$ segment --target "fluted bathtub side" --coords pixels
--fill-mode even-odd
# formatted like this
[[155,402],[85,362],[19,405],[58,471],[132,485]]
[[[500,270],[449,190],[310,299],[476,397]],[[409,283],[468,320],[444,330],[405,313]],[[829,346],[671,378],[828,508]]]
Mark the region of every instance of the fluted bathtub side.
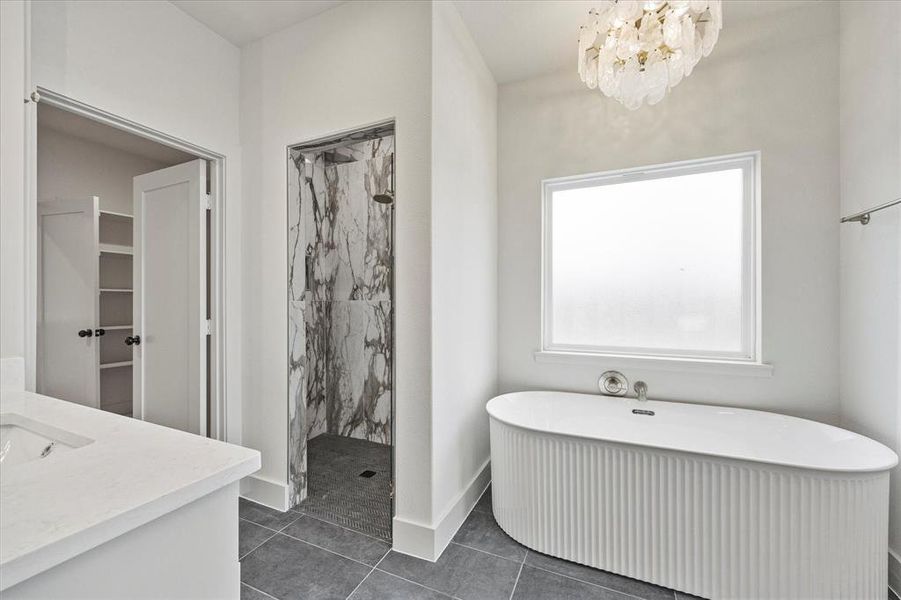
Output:
[[494,514],[499,525],[518,542],[543,553],[711,599],[728,598],[782,599],[803,598],[832,599],[884,599],[887,587],[888,472],[827,472],[736,460],[539,432],[506,424],[491,417],[492,490]]

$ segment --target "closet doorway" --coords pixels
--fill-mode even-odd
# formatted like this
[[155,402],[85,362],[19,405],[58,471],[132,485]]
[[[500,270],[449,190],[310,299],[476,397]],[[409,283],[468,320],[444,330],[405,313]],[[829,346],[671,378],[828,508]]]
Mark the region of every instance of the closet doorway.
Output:
[[219,437],[215,422],[219,411],[210,393],[211,365],[211,197],[213,161],[44,102],[37,109],[36,178],[36,279],[35,382],[39,393],[201,435]]

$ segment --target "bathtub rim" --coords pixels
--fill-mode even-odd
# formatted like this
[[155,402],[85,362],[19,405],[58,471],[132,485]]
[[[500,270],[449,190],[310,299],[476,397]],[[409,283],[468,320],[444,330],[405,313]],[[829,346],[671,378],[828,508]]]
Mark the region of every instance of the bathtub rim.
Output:
[[[878,441],[849,430],[809,419],[768,411],[738,407],[651,399],[651,401],[668,404],[698,406],[704,408],[734,410],[745,412],[775,415],[791,420],[805,421],[819,426],[837,429],[851,434],[879,447],[893,457],[885,464],[862,468],[834,467],[816,466],[795,462],[763,459],[756,457],[733,455],[640,442],[602,437],[590,437],[583,435],[549,430],[510,421],[492,412],[491,404],[496,399],[519,395],[548,394],[576,395],[586,397],[611,398],[606,396],[579,392],[569,392],[550,390],[525,390],[527,391],[509,392],[492,397],[486,404],[485,409],[491,419],[508,426],[545,435],[562,437],[590,442],[634,447],[703,457],[746,464],[765,465],[803,471],[837,475],[874,474],[889,472],[899,464],[899,457],[892,449]],[[620,398],[625,402],[635,400],[628,398]]]

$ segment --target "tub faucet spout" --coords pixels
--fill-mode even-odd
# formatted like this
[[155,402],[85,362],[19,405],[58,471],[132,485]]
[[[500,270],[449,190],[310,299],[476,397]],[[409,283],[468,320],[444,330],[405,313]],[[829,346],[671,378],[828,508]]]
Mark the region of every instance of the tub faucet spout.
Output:
[[645,382],[641,381],[637,381],[634,385],[634,390],[637,395],[637,400],[640,402],[646,402],[648,398],[647,397],[648,386]]

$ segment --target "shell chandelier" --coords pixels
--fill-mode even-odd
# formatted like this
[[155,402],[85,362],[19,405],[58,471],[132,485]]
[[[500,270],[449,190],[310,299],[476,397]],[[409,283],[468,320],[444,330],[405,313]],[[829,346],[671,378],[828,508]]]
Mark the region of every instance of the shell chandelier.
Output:
[[722,24],[722,0],[612,0],[589,12],[589,21],[580,29],[578,70],[582,81],[591,89],[598,89],[607,96],[615,98],[631,111],[637,109],[646,101],[650,106],[662,100],[667,91],[689,75],[702,56],[709,55],[717,41]]

